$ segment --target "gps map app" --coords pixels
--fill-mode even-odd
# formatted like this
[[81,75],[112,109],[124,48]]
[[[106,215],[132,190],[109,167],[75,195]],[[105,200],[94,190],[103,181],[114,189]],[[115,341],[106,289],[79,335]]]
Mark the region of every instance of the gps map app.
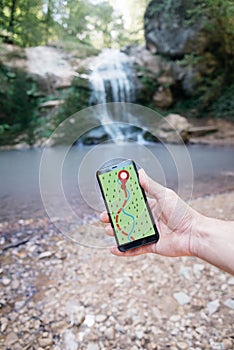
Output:
[[114,227],[117,238],[120,245],[155,234],[154,228],[140,187],[138,181],[137,175],[133,165],[128,165],[105,173],[100,175],[99,176],[105,198]]

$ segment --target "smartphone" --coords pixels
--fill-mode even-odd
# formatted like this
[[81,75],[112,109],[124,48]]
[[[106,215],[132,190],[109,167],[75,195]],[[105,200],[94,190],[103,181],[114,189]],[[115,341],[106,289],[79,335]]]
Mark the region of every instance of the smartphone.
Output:
[[122,252],[148,244],[159,241],[159,234],[147,201],[145,193],[139,182],[137,169],[133,160],[126,160],[119,163],[104,167],[97,171],[97,178],[109,217],[111,225],[113,229],[118,248]]

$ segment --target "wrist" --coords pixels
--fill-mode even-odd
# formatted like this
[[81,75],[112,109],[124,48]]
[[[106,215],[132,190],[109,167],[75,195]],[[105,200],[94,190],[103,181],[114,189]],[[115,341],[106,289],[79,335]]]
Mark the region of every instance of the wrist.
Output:
[[208,235],[207,229],[210,225],[210,221],[211,219],[197,212],[195,212],[190,238],[190,254],[191,256],[200,257],[201,253],[202,247],[204,243],[208,238],[209,234]]

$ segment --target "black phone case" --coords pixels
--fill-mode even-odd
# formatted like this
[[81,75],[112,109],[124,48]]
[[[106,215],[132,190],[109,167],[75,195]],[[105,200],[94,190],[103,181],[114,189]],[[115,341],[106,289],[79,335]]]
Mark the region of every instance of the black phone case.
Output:
[[[138,247],[152,243],[156,243],[159,239],[159,233],[158,231],[151,212],[147,199],[144,189],[142,188],[139,182],[139,177],[137,169],[135,162],[131,160],[132,163],[137,176],[138,181],[144,200],[151,219],[152,225],[154,229],[155,234],[144,238],[141,238],[132,242],[127,243],[120,245],[119,244],[117,236],[107,203],[102,186],[101,182],[99,178],[99,174],[102,174],[102,169],[98,170],[96,173],[96,175],[104,202],[109,217],[110,223],[114,233],[118,248],[121,252],[124,252],[131,249],[138,248]],[[106,167],[110,170],[104,172],[114,171],[114,170],[119,164],[115,165],[113,165],[109,167]]]

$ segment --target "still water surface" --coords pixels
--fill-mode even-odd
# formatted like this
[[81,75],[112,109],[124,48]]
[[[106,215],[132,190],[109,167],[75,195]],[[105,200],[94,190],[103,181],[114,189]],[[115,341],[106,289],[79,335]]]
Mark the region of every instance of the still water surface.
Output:
[[[115,158],[133,158],[139,166],[144,167],[149,174],[157,181],[176,190],[185,198],[214,193],[227,190],[234,189],[234,158],[233,147],[216,147],[197,145],[191,145],[186,148],[178,145],[165,146],[158,144],[145,146],[134,144],[117,145],[112,144],[95,147],[71,147],[64,160],[61,175],[62,188],[69,204],[80,209],[81,215],[87,213],[90,208],[103,210],[102,204],[96,182],[95,175],[96,170],[107,160]],[[43,149],[33,149],[31,150],[13,150],[0,152],[0,220],[8,220],[45,215],[40,193],[39,179],[40,165]],[[53,177],[58,176],[54,172],[58,160],[64,152],[64,147],[47,149],[48,173],[48,196],[53,185]]]

